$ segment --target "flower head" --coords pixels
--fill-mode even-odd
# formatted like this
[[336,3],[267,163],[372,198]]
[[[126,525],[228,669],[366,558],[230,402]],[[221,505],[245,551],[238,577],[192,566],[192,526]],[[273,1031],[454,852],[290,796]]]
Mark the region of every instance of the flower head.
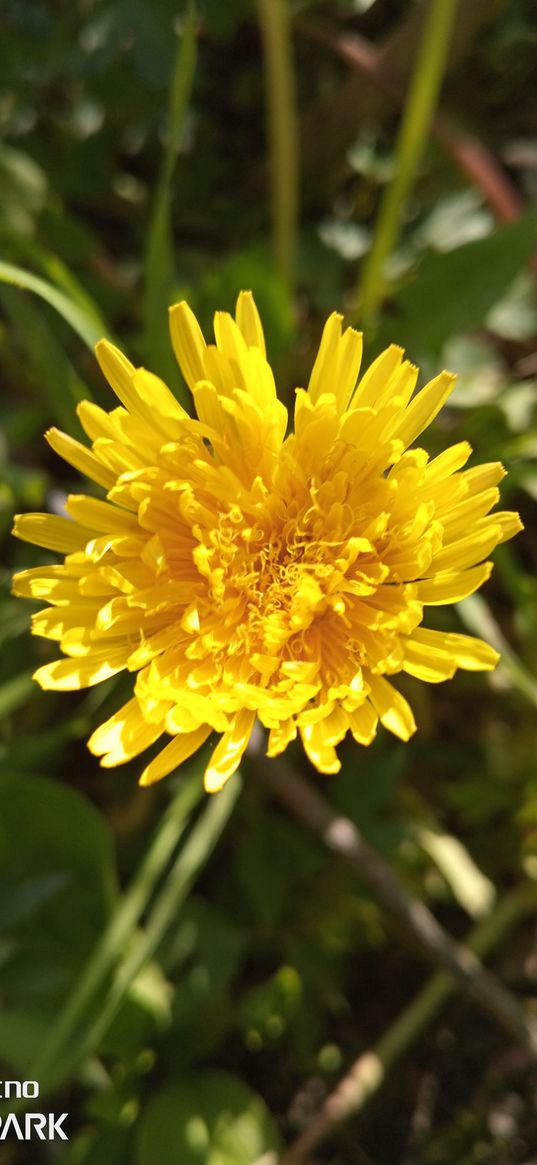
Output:
[[423,628],[425,606],[453,603],[471,594],[489,577],[491,549],[521,529],[516,513],[492,513],[504,469],[497,463],[464,469],[472,449],[463,441],[432,459],[412,443],[436,416],[453,388],[454,376],[444,371],[413,396],[418,374],[397,346],[388,347],[358,381],[362,338],[335,313],[327,320],[307,390],[297,388],[294,431],[287,436],[287,410],[278,399],[252,294],[242,292],[234,316],[220,312],[215,315],[215,344],[206,344],[194,315],[184,301],[171,309],[171,335],[176,356],[192,393],[197,418],[191,418],[160,379],[131,363],[106,340],[96,347],[101,368],[122,404],[109,412],[84,401],[77,410],[92,449],[53,428],[46,435],[52,448],[106,491],[106,500],[79,494],[67,498],[67,517],[28,513],[15,519],[18,537],[63,554],[63,563],[23,571],[15,576],[14,593],[49,603],[33,617],[33,633],[58,641],[65,658],[39,668],[34,676],[45,689],[82,689],[126,669],[135,674],[133,698],[92,734],[88,745],[106,767],[126,762],[160,739],[163,745],[141,774],[142,785],[161,779],[194,753],[212,732],[221,734],[204,776],[208,790],[218,790],[238,766],[257,718],[268,730],[268,756],[278,755],[299,733],[310,761],[323,773],[340,768],[335,748],[349,731],[362,746],[371,743],[379,722],[404,741],[416,730],[412,710],[390,680],[401,670],[428,682],[447,680],[458,669],[493,669],[499,656],[478,638]]

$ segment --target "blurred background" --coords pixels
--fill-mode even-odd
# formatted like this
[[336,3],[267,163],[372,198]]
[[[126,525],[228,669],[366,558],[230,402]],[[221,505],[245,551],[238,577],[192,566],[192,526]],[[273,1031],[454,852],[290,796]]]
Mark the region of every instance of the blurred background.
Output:
[[[31,1107],[68,1113],[69,1143],[0,1141],[1,1165],[57,1162],[68,1165],[248,1165],[294,1141],[356,1058],[376,1045],[427,987],[431,973],[414,942],[304,824],[291,818],[246,761],[241,792],[225,823],[208,823],[195,764],[150,791],[138,790],[139,762],[105,773],[85,749],[86,736],[120,702],[121,680],[76,694],[41,694],[30,676],[53,655],[49,643],[29,637],[30,605],[10,597],[11,572],[55,557],[8,537],[14,511],[61,510],[65,493],[87,488],[41,438],[51,424],[79,436],[74,405],[84,397],[114,407],[90,348],[101,333],[115,337],[132,360],[157,370],[186,399],[167,341],[167,304],[187,297],[207,332],[215,308],[232,309],[239,288],[254,289],[282,399],[307,380],[324,319],[335,308],[366,329],[368,357],[395,340],[429,376],[445,366],[460,374],[456,394],[423,442],[430,452],[467,438],[478,461],[502,459],[509,471],[502,499],[522,514],[526,533],[496,551],[494,576],[482,595],[441,613],[434,625],[481,635],[504,653],[493,676],[461,674],[444,686],[400,681],[416,712],[419,731],[408,746],[383,733],[370,749],[342,745],[342,772],[336,779],[312,773],[298,748],[289,756],[340,812],[350,816],[451,933],[462,940],[478,931],[495,971],[531,1012],[536,1010],[537,936],[526,890],[537,877],[537,538],[537,294],[537,19],[533,0],[464,0],[457,9],[437,115],[401,207],[389,257],[375,277],[371,257],[386,193],[401,170],[397,144],[405,93],[416,74],[429,3],[388,0],[205,1],[195,12],[177,0],[5,0],[0,45],[0,459],[0,518],[4,543],[0,616],[0,1073],[4,1079],[39,1079],[44,1099]],[[307,1160],[344,1165],[530,1165],[537,1144],[537,1078],[526,1054],[459,995],[411,1023],[383,1087]],[[108,953],[97,945],[108,923],[120,921]],[[183,855],[196,829],[199,842],[192,868]],[[146,866],[161,845],[157,875]]]

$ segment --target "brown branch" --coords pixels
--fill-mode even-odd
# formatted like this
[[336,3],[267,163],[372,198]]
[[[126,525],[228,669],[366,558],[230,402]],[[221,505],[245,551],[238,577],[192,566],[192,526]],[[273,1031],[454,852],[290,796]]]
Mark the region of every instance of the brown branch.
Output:
[[537,1060],[537,1020],[527,1015],[515,997],[484,967],[475,953],[457,944],[441,926],[426,905],[410,894],[400,882],[387,861],[362,836],[352,821],[335,813],[320,793],[280,758],[277,765],[263,757],[256,756],[255,765],[271,791],[295,817],[318,834],[328,848],[346,861],[370,887],[380,902],[402,922],[429,960],[452,976],[466,995],[500,1027],[509,1038],[527,1049],[533,1059]]
[[[437,972],[404,1010],[400,1014],[374,1047],[360,1055],[336,1087],[325,1100],[320,1109],[304,1130],[289,1147],[279,1165],[304,1165],[312,1151],[336,1132],[339,1126],[361,1112],[383,1084],[386,1077],[421,1034],[434,1021],[456,989],[456,984],[453,978],[443,972]],[[537,904],[537,885],[524,884],[505,896],[488,919],[477,926],[467,940],[466,946],[483,957],[490,954],[525,916],[534,911]]]
[[[446,115],[438,113],[433,122],[432,131],[435,138],[455,161],[459,168],[482,193],[490,208],[501,223],[515,221],[523,211],[524,205],[518,191],[485,145],[473,135],[459,129]],[[306,36],[321,43],[353,69],[357,70],[368,77],[399,106],[403,104],[406,90],[394,73],[385,49],[380,49],[358,34],[333,34],[306,20],[299,20],[296,28]]]

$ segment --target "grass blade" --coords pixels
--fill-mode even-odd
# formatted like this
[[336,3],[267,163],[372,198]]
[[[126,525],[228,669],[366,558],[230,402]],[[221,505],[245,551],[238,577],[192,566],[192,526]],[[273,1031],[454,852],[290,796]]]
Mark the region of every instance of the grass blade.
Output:
[[90,311],[88,307],[83,308],[47,281],[20,267],[0,261],[0,281],[28,291],[38,296],[54,308],[73,329],[90,349],[93,349],[98,340],[108,336],[107,329],[97,312]]

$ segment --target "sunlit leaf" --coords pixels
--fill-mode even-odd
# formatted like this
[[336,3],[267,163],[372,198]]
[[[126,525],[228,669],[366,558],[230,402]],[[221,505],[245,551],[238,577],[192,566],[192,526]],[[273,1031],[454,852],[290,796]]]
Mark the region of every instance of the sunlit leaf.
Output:
[[109,335],[106,326],[99,316],[81,306],[44,279],[10,263],[0,262],[0,281],[31,292],[39,297],[54,308],[92,350],[99,339]]
[[154,1095],[150,1100],[140,1122],[134,1158],[135,1165],[179,1165],[251,1165],[264,1153],[278,1150],[280,1143],[276,1127],[260,1097],[236,1077],[224,1072],[208,1072],[197,1077],[179,1078]]
[[400,342],[412,352],[428,351],[436,353],[451,335],[480,327],[490,311],[537,248],[537,214],[532,209],[518,221],[497,229],[493,234],[443,254],[429,254],[423,260],[411,283],[400,292],[397,298],[398,317],[390,320],[391,338]]

